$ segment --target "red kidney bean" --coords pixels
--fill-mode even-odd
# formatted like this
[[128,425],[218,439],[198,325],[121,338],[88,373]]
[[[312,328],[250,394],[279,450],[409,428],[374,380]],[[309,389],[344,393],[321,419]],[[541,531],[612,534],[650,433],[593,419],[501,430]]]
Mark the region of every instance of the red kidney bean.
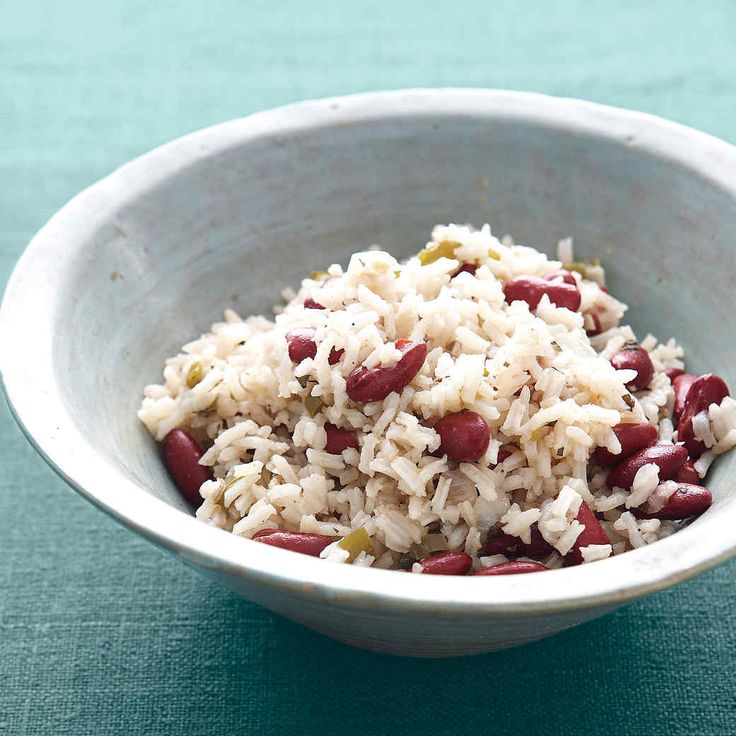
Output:
[[594,461],[600,466],[607,467],[615,465],[628,457],[635,452],[656,443],[658,435],[657,430],[653,425],[646,423],[621,423],[612,428],[621,445],[621,451],[618,455],[611,453],[606,447],[597,447],[593,454]]
[[525,301],[529,306],[530,310],[536,309],[543,295],[546,294],[552,304],[575,311],[579,308],[581,299],[579,289],[561,279],[549,281],[535,276],[521,276],[508,280],[504,286],[504,293],[506,302],[511,303],[518,300]]
[[277,529],[265,529],[255,533],[252,540],[262,543],[300,553],[312,556],[318,557],[325,547],[332,543],[335,539],[319,534],[285,531]]
[[478,264],[465,263],[453,272],[450,277],[451,279],[457,276],[461,273],[466,272],[474,276],[478,268]]
[[499,535],[486,542],[481,549],[480,556],[489,556],[497,554],[514,554],[519,556],[536,557],[545,557],[554,551],[552,546],[543,537],[536,524],[531,526],[531,540],[529,544],[524,543],[520,538],[504,534]]
[[[290,358],[294,363],[299,363],[306,358],[312,358],[316,357],[317,347],[314,337],[315,331],[309,328],[298,328],[286,334],[287,345]],[[339,361],[345,350],[336,350],[333,346],[328,357],[328,364],[333,365]]]
[[695,468],[691,460],[687,460],[685,463],[672,478],[675,482],[696,485],[700,485],[700,477]]
[[292,361],[297,364],[306,358],[314,358],[317,351],[317,347],[314,338],[315,331],[307,328],[299,328],[286,333],[286,338],[289,356]]
[[341,454],[345,449],[350,448],[359,449],[359,446],[355,431],[347,429],[339,428],[327,422],[324,427],[327,436],[325,452],[332,454]]
[[396,364],[388,366],[377,366],[369,368],[363,365],[357,367],[348,375],[346,383],[346,391],[350,399],[358,403],[364,403],[383,400],[392,392],[400,392],[405,386],[409,384],[421,367],[427,355],[427,343],[408,340],[397,340],[394,345],[403,355]]
[[712,494],[708,489],[697,484],[683,483],[678,483],[678,488],[669,498],[663,508],[658,511],[649,511],[646,504],[640,508],[631,510],[638,518],[655,518],[663,520],[676,520],[690,518],[701,514],[712,505]]
[[679,418],[683,411],[685,406],[685,400],[692,384],[697,379],[697,375],[681,373],[672,380],[672,384],[674,392],[674,400],[673,413],[676,418]]
[[630,341],[625,343],[622,349],[613,355],[610,359],[610,363],[618,370],[633,370],[637,372],[636,377],[626,386],[630,391],[641,390],[648,387],[652,379],[654,372],[653,364],[649,355],[639,344],[634,341]]
[[659,480],[666,480],[672,478],[688,459],[687,451],[684,446],[659,443],[636,452],[615,466],[608,474],[607,483],[609,487],[618,487],[626,490],[630,489],[637,471],[645,464],[653,463],[659,467]]
[[699,413],[707,411],[711,404],[720,404],[729,394],[728,387],[722,379],[712,374],[706,374],[694,379],[685,397],[683,410],[678,422],[678,439],[684,443],[691,457],[696,461],[706,449],[703,443],[695,438],[692,423],[693,418]]
[[420,561],[423,574],[460,575],[465,575],[472,566],[472,559],[468,554],[458,551],[447,551],[433,554]]
[[695,415],[684,413],[680,418],[678,425],[678,439],[683,442],[691,458],[698,460],[706,450],[705,444],[700,440],[695,437],[693,425],[693,419]]
[[583,560],[581,548],[591,545],[600,545],[609,544],[610,541],[594,513],[586,502],[582,500],[576,519],[579,522],[585,527],[566,556],[566,561],[572,565],[581,564]]
[[590,315],[592,319],[594,324],[594,328],[586,330],[586,334],[591,337],[600,334],[602,331],[602,327],[599,315],[593,311]]
[[472,575],[475,576],[484,576],[505,575],[529,573],[539,572],[549,570],[546,566],[538,562],[524,561],[517,560],[498,564],[487,568],[482,569]]
[[467,410],[463,410],[459,412],[446,415],[435,424],[434,429],[440,435],[441,441],[439,449],[439,454],[447,454],[448,458],[452,460],[468,462],[474,462],[480,459],[488,447],[490,439],[490,431],[484,418],[475,412]]
[[522,544],[521,540],[517,537],[505,534],[500,534],[487,541],[480,549],[479,556],[489,556],[499,554],[515,553],[519,544]]
[[665,371],[666,376],[667,375],[671,382],[673,382],[675,378],[679,376],[684,374],[684,370],[680,368],[670,368]]
[[200,465],[199,461],[203,454],[198,444],[189,433],[181,429],[173,429],[165,437],[162,444],[162,451],[164,463],[175,484],[184,497],[192,504],[199,505],[202,499],[199,493],[200,486],[206,481],[211,479],[211,469],[206,466]]
[[309,295],[304,301],[304,307],[308,309],[314,309],[323,310],[326,308],[317,302]]
[[719,377],[712,374],[706,374],[698,377],[693,381],[686,395],[684,405],[684,411],[692,415],[705,411],[713,404],[720,404],[724,398],[729,397],[729,390],[725,382]]
[[564,269],[560,269],[547,274],[542,277],[545,280],[552,281],[561,280],[566,283],[571,285],[577,287],[577,283],[572,273]]
[[492,469],[496,467],[503,462],[514,453],[508,450],[500,449],[497,455],[497,463],[489,465]]

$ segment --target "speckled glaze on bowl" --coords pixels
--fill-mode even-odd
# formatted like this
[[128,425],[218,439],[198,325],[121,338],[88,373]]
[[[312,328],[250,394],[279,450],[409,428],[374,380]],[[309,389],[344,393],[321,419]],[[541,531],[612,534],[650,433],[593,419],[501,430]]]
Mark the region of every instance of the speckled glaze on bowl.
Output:
[[158,378],[164,358],[219,318],[226,305],[244,314],[267,311],[282,287],[371,243],[381,243],[402,257],[418,250],[435,222],[491,223],[495,231],[551,251],[559,237],[574,235],[579,256],[603,258],[612,290],[631,305],[633,327],[666,338],[675,333],[688,350],[690,370],[719,373],[736,388],[736,342],[732,325],[736,271],[736,149],[712,137],[650,116],[587,103],[523,93],[483,90],[410,90],[309,102],[254,115],[186,136],[133,161],[79,195],[50,220],[30,244],[8,284],[0,319],[0,368],[10,404],[27,435],[52,466],[85,497],[158,546],[256,602],[330,636],[376,650],[418,656],[452,656],[511,646],[549,635],[709,569],[736,554],[736,453],[722,458],[711,471],[714,506],[685,530],[652,546],[591,565],[540,574],[481,579],[420,576],[334,565],[244,540],[195,521],[163,472],[156,447],[135,416],[142,386]]

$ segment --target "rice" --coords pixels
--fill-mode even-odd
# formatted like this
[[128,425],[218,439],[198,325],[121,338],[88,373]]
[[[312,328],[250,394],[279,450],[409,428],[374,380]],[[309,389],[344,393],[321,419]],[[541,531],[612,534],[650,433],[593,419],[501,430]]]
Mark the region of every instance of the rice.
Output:
[[[337,264],[304,280],[298,292],[287,290],[273,320],[258,316],[243,319],[233,311],[165,363],[162,384],[147,386],[138,416],[155,439],[162,440],[174,428],[186,429],[206,450],[200,462],[212,469],[212,479],[201,484],[198,519],[248,539],[267,528],[335,537],[320,556],[329,561],[384,568],[416,569],[428,536],[441,539],[443,548],[467,551],[476,569],[506,561],[508,556],[484,554],[484,545],[502,533],[529,545],[536,528],[553,550],[544,563],[559,568],[585,529],[576,516],[586,502],[598,515],[611,544],[582,545],[580,553],[585,564],[653,542],[677,530],[677,523],[638,518],[631,512],[646,503],[665,504],[672,487],[660,482],[656,464],[638,470],[630,492],[606,488],[604,472],[590,460],[595,447],[622,450],[612,428],[625,421],[653,423],[662,442],[676,442],[672,385],[665,371],[683,366],[683,350],[672,338],[662,344],[649,334],[640,342],[651,358],[655,373],[648,387],[633,394],[626,387],[637,373],[613,368],[608,359],[636,335],[621,320],[628,307],[607,293],[601,264],[573,264],[572,240],[560,241],[558,262],[536,250],[494,237],[489,227],[437,225],[424,254],[449,242],[450,256],[400,263],[385,251],[373,249],[352,256],[345,270]],[[346,379],[359,364],[369,369],[396,365],[403,357],[396,340],[424,341],[427,357],[408,385],[380,400],[357,403],[348,396]],[[579,312],[555,306],[545,294],[534,311],[523,301],[505,302],[503,284],[521,275],[540,276],[571,267],[581,301]],[[441,438],[433,426],[445,416],[465,410],[477,413],[487,425],[491,437],[479,460],[458,462],[438,453]],[[692,426],[709,450],[695,467],[703,474],[715,455],[736,446],[736,402],[730,399],[698,415]],[[293,330],[308,330],[316,348],[295,363],[287,337]],[[359,528],[370,537],[370,548],[351,556],[337,542]],[[330,426],[345,430],[358,441],[336,453],[328,449]],[[463,263],[475,263],[475,272],[454,274]]]

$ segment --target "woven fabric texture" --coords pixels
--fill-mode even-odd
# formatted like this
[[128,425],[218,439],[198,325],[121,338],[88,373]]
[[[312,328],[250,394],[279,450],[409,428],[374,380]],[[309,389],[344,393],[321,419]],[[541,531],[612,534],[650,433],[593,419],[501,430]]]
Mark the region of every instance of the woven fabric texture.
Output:
[[[313,734],[557,734],[700,735],[736,733],[736,562],[571,631],[519,649],[465,659],[434,661],[399,659],[351,649],[275,617],[173,561],[106,517],[68,489],[30,448],[4,405],[0,406],[0,734],[74,736],[120,734]],[[669,117],[736,142],[736,4],[729,0],[693,4],[684,0],[574,1],[358,2],[166,1],[46,2],[28,0],[0,5],[0,285],[34,232],[71,196],[127,160],[182,133],[257,110],[305,98],[409,86],[483,86],[535,90],[640,109]]]

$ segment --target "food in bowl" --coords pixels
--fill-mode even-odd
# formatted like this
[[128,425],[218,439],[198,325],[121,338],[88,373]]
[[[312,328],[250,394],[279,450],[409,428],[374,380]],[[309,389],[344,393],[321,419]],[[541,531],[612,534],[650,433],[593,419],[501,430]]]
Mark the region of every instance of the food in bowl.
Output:
[[702,482],[714,457],[736,446],[736,404],[720,377],[684,373],[683,349],[672,339],[662,344],[649,335],[640,341],[622,319],[627,307],[607,292],[602,265],[574,261],[570,239],[560,242],[557,261],[532,248],[494,237],[489,227],[437,225],[426,248],[403,264],[381,249],[353,254],[346,270],[335,264],[306,278],[298,292],[287,291],[273,321],[259,315],[244,319],[227,309],[224,320],[165,363],[163,384],[146,386],[139,417],[162,447],[163,459],[175,483],[204,522],[258,542],[339,562],[422,573],[484,576],[529,573],[599,560],[658,541],[707,509],[713,500]]

